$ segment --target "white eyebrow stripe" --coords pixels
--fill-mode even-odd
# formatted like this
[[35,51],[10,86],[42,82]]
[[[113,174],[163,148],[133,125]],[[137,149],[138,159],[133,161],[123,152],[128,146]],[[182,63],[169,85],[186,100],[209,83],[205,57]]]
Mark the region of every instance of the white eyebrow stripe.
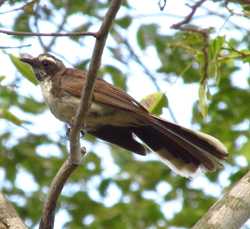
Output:
[[41,61],[46,60],[50,61],[56,64],[56,60],[52,57],[44,55],[45,56],[39,56],[39,60]]

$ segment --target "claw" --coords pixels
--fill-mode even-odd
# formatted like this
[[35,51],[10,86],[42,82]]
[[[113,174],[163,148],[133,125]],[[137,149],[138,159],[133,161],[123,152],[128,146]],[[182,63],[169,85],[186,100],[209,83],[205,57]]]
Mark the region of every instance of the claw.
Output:
[[[71,128],[68,128],[66,132],[66,137],[67,135],[68,140],[70,140],[70,134]],[[82,129],[80,132],[80,138],[83,138],[85,133]]]
[[[71,126],[67,129],[66,134],[68,139],[70,139],[70,131],[72,126],[73,128],[74,122],[74,116],[69,123],[69,126]],[[80,138],[83,138],[85,133],[82,129],[80,132],[80,135],[81,133]],[[84,128],[86,125],[85,123]]]
[[72,127],[74,123],[74,116],[69,123],[69,126]]
[[66,137],[67,135],[68,140],[70,140],[70,134],[71,128],[68,128],[66,132]]

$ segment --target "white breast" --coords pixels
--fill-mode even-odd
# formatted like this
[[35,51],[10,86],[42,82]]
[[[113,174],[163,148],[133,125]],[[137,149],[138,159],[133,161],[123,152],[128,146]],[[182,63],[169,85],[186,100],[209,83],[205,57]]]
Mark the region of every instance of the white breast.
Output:
[[46,103],[55,117],[62,121],[68,124],[75,115],[77,108],[79,104],[79,99],[75,97],[69,96],[64,96],[60,98],[54,96],[51,92],[52,85],[50,80],[45,80],[40,83],[40,84],[42,91],[43,97]]
[[[131,124],[136,122],[136,117],[133,113],[129,112],[119,109],[100,103],[92,103],[88,113],[84,129],[89,130],[97,126],[101,126],[105,124],[107,125],[122,126],[125,124],[129,123]],[[42,89],[42,93],[45,101],[49,108],[56,118],[66,123],[69,123],[75,115],[80,102],[80,98],[73,96],[64,96],[59,98],[54,96],[51,92],[52,86],[51,81],[45,80],[40,83]]]
[[51,104],[53,99],[51,93],[50,93],[52,86],[52,85],[51,81],[45,80],[41,82],[40,81],[40,85],[42,90],[43,97],[47,105],[50,107],[50,103]]

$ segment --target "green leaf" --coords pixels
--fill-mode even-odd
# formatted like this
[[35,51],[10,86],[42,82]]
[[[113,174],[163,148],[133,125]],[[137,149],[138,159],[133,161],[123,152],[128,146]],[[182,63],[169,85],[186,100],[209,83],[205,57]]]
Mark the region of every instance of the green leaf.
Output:
[[215,72],[215,81],[217,86],[218,86],[221,78],[221,72],[219,68],[220,65],[219,62]]
[[138,44],[142,50],[145,50],[147,47],[148,46],[153,44],[154,46],[156,42],[156,38],[160,35],[157,34],[158,25],[154,24],[149,24],[151,25],[143,25],[138,29],[137,36],[137,40]]
[[223,45],[225,41],[225,36],[219,36],[217,37],[213,40],[210,41],[210,44],[209,51],[211,59],[213,60],[217,59],[217,57],[219,53],[220,52]]
[[111,179],[106,179],[102,180],[101,184],[100,182],[99,191],[101,196],[104,197],[107,195],[107,190],[109,186],[111,183]]
[[161,92],[156,92],[154,93],[149,95],[145,98],[140,101],[140,103],[146,107],[149,112],[155,114],[159,115],[162,114],[162,108],[164,107],[168,107],[168,102],[167,98],[165,94]]
[[[14,23],[12,30],[15,31],[32,32],[30,27],[29,24],[30,26],[29,20],[31,16],[31,14],[26,11],[21,12],[23,13],[19,13],[17,17],[15,18]],[[21,35],[15,35],[13,36],[17,39],[23,40],[25,36]]]
[[167,47],[167,42],[168,38],[163,36],[157,36],[155,40],[155,46],[158,53],[165,53],[165,51]]
[[116,86],[126,91],[127,90],[126,81],[126,77],[119,68],[115,67],[111,65],[105,65],[100,71],[101,75],[108,74],[110,75],[115,86]]
[[35,77],[33,72],[29,66],[28,64],[24,63],[21,61],[20,60],[20,59],[16,57],[11,54],[9,54],[9,56],[12,62],[21,74],[27,79],[35,85],[38,85],[38,82]]
[[142,27],[138,30],[137,35],[137,40],[139,47],[143,50],[145,50],[146,46],[145,40],[144,37],[144,33],[145,33],[143,29],[142,28]]
[[249,63],[250,65],[250,56],[248,56],[243,59],[243,63]]
[[[222,61],[224,62],[224,63],[230,66],[234,66],[234,60],[232,59],[227,59]],[[244,63],[244,60],[243,61]]]
[[[186,45],[195,46],[193,45],[200,43],[200,45],[203,41],[203,36],[200,34],[187,31],[183,31],[175,34],[175,43],[183,43],[181,44]],[[198,27],[194,26],[186,26],[186,28],[194,29],[198,29]]]
[[5,119],[11,122],[16,125],[21,126],[21,124],[24,122],[21,120],[13,114],[8,110],[2,106],[0,104],[0,118]]
[[131,23],[132,22],[132,18],[129,16],[125,16],[125,17],[118,19],[117,18],[115,22],[123,28],[126,28],[124,29],[128,28],[128,27]]
[[204,84],[201,84],[199,88],[199,102],[202,114],[205,119],[207,116],[208,110],[208,106],[206,102],[206,101],[205,85]]
[[204,53],[199,51],[198,53],[197,51],[196,60],[200,61],[204,61]]
[[212,96],[210,92],[209,87],[206,92],[206,98],[210,101],[212,101]]
[[4,80],[6,77],[7,76],[0,76],[0,82]]
[[250,141],[248,141],[242,146],[241,150],[241,154],[243,157],[244,155],[246,159],[249,163],[250,161],[250,156],[249,152],[250,148]]

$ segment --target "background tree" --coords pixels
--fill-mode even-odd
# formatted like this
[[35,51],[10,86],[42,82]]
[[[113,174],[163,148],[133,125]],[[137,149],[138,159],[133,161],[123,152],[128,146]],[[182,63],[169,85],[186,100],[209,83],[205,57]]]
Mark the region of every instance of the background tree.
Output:
[[[218,138],[227,146],[231,156],[225,165],[225,169],[191,181],[176,175],[151,154],[145,159],[114,146],[105,144],[86,134],[82,143],[88,149],[84,161],[66,184],[61,196],[56,221],[56,227],[75,228],[167,228],[172,226],[189,228],[194,225],[215,202],[219,196],[227,191],[246,173],[249,160],[249,110],[248,106],[249,94],[249,15],[250,5],[249,1],[186,1],[187,7],[168,2],[162,12],[154,1],[124,1],[110,32],[102,60],[102,64],[99,75],[125,90],[129,89],[130,94],[139,100],[156,91],[166,92],[169,102],[170,116],[164,112],[164,117],[180,117],[187,113],[182,102],[177,104],[176,99],[184,100],[194,89],[199,97],[193,108],[192,127],[201,130]],[[0,101],[1,133],[0,160],[1,188],[26,224],[31,228],[38,224],[46,194],[54,176],[68,156],[69,144],[65,133],[66,129],[64,125],[56,121],[47,109],[41,98],[41,94],[31,70],[18,60],[24,52],[34,56],[48,52],[63,60],[67,65],[84,70],[88,69],[95,39],[88,36],[34,36],[30,33],[59,33],[96,32],[99,28],[111,1],[52,1],[0,1],[1,32],[2,50],[1,54]],[[179,83],[186,85],[197,85],[186,90],[176,91],[173,98],[168,93]],[[155,111],[158,115],[166,104],[166,99],[159,99]],[[6,36],[7,31],[14,31],[11,36]],[[7,49],[7,47],[22,46],[17,49]],[[183,10],[178,16],[171,13]],[[171,112],[178,105],[178,111]]]

